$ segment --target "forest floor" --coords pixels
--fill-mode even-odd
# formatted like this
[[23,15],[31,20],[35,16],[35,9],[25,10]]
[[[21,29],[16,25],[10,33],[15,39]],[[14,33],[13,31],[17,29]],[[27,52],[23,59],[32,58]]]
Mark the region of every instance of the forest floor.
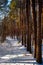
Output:
[[[43,61],[42,64],[38,64],[36,61],[36,59],[32,56],[35,54],[30,54],[30,53],[26,51],[26,47],[22,46],[20,41],[20,44],[17,39],[13,39],[9,37],[7,37],[4,43],[1,44],[0,42],[0,65],[43,65]],[[42,59],[43,57],[43,43],[42,45]]]

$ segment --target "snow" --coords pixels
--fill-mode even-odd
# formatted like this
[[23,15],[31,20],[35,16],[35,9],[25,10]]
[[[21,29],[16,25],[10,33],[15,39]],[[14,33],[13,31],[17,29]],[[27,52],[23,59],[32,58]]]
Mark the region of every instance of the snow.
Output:
[[[15,38],[16,39],[9,38],[11,37],[6,37],[6,41],[5,39],[4,43],[1,44],[0,42],[0,65],[43,65],[43,62],[42,64],[38,64],[36,61],[36,60],[33,56],[33,55],[26,51],[26,47],[22,46],[20,41],[20,43],[17,42],[19,41]],[[43,56],[43,43],[42,45],[42,58]]]

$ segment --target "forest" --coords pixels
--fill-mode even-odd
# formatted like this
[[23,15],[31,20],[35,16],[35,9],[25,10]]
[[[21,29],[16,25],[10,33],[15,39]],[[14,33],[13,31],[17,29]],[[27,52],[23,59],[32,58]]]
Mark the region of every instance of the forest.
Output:
[[[36,60],[38,63],[42,63],[42,49],[41,51],[42,46],[43,34],[43,0],[10,0],[12,1],[8,0],[4,0],[2,1],[0,0],[0,40],[1,44],[5,41],[7,36],[9,36],[13,39],[15,39],[15,35],[17,37],[17,41],[18,39],[20,43],[21,40],[23,42],[21,44],[25,46],[27,48],[27,52],[28,51],[32,54],[31,44],[32,45],[34,46],[34,58],[36,58]],[[10,3],[7,2],[11,1],[10,2]]]

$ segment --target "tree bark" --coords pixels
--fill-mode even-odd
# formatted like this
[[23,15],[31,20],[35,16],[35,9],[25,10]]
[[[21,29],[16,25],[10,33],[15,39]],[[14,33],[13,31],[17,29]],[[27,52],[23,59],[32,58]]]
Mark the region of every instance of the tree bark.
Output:
[[34,51],[34,56],[36,59],[36,51],[37,39],[36,40],[37,36],[37,27],[36,16],[35,4],[35,0],[32,0],[32,4],[33,14],[33,39]]
[[23,11],[23,18],[24,22],[23,20],[24,31],[23,29],[24,33],[23,36],[24,34],[24,45],[26,48],[26,7],[25,9],[26,5],[26,0],[23,0],[23,8],[24,6]]
[[30,23],[29,19],[30,13],[30,0],[26,0],[26,10],[27,22],[28,31],[27,34],[27,52],[28,50],[31,54],[31,33],[30,30],[31,32],[30,27]]
[[22,10],[21,0],[20,2],[20,22],[21,32],[21,36],[22,36],[21,38],[22,42],[22,46],[23,44],[23,34],[22,27],[23,23],[22,14],[23,11]]
[[41,7],[42,3],[41,0],[37,0],[37,45],[36,56],[36,60],[38,63],[42,63],[42,49],[41,51],[42,46],[41,33],[41,15],[42,5]]

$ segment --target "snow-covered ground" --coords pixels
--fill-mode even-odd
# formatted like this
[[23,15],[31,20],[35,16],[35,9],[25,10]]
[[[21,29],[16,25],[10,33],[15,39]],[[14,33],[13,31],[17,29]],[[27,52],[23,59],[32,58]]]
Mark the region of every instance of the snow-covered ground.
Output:
[[[42,64],[38,64],[33,56],[33,55],[26,51],[26,47],[22,46],[21,43],[18,42],[17,39],[13,39],[9,37],[7,37],[5,42],[1,44],[0,42],[0,65],[43,65],[43,62]],[[42,45],[42,58],[43,56],[43,43]]]

